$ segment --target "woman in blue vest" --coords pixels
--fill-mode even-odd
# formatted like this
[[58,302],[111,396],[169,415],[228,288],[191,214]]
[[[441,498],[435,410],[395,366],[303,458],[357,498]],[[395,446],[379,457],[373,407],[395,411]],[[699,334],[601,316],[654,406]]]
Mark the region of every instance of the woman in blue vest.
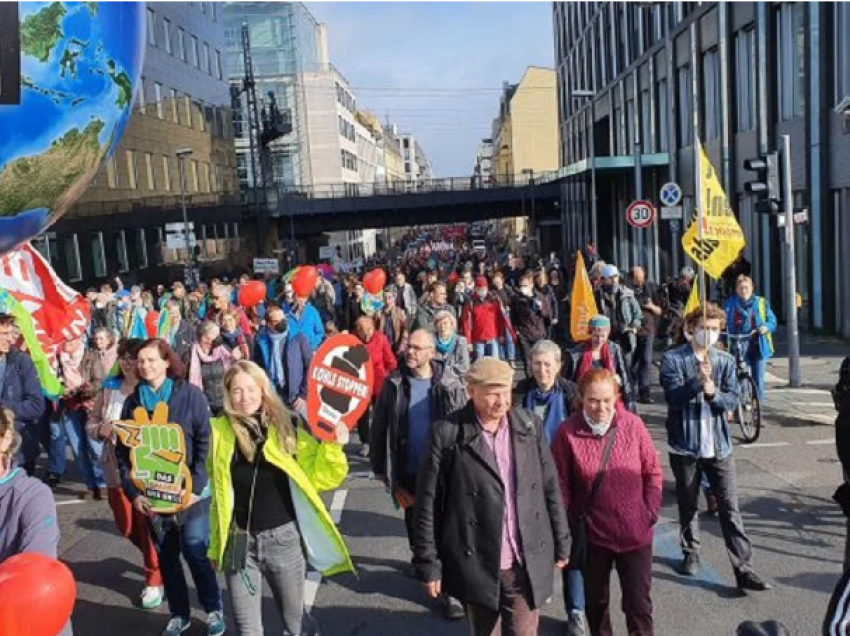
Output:
[[[750,340],[740,342],[740,346],[745,347],[745,357],[752,370],[753,377],[760,402],[764,401],[766,363],[775,353],[772,334],[776,331],[777,321],[768,301],[764,298],[754,294],[754,285],[752,279],[742,274],[736,280],[736,293],[727,300],[724,307],[727,319],[727,332],[734,335],[754,334]],[[730,343],[730,353],[735,353],[735,343]]]

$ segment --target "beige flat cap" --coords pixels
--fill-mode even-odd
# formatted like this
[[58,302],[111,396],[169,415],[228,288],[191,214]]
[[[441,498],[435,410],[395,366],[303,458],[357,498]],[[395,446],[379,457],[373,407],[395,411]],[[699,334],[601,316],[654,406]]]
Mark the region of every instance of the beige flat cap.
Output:
[[473,363],[465,376],[467,384],[481,386],[500,386],[513,387],[514,372],[508,363],[502,361],[492,357],[483,357]]

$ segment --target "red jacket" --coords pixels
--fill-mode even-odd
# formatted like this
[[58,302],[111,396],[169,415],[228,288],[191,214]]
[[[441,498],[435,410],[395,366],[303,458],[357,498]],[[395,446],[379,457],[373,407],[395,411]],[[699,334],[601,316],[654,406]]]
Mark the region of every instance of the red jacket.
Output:
[[652,440],[642,420],[636,415],[619,408],[606,436],[599,438],[592,433],[581,412],[571,417],[561,425],[552,444],[552,451],[559,477],[563,501],[571,521],[584,509],[599,466],[608,437],[616,427],[617,434],[604,477],[591,508],[587,513],[587,542],[621,554],[649,545],[653,539],[653,527],[658,518],[662,494],[662,473]]
[[495,339],[505,337],[506,330],[515,338],[514,331],[506,319],[500,303],[492,294],[488,294],[483,301],[476,295],[465,303],[461,312],[461,332],[470,344],[490,342]]
[[397,361],[387,337],[381,332],[375,331],[373,337],[365,345],[369,354],[370,361],[373,366],[373,386],[372,401],[375,401],[379,395],[385,378],[397,368]]

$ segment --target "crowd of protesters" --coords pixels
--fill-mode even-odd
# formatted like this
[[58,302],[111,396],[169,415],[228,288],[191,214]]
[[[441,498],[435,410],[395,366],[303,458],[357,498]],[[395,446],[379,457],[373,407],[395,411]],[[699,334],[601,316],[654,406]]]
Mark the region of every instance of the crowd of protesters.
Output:
[[[176,636],[189,629],[191,604],[183,564],[188,565],[211,636],[226,632],[225,609],[217,571],[224,572],[237,634],[262,634],[261,585],[268,581],[287,634],[317,634],[314,619],[304,611],[302,580],[308,563],[326,575],[354,570],[346,545],[317,493],[339,487],[347,473],[347,429],[338,426],[335,442],[319,442],[306,427],[309,366],[324,338],[343,332],[354,334],[367,348],[375,380],[371,405],[358,424],[361,454],[403,509],[411,556],[410,575],[421,579],[449,619],[466,617],[473,635],[537,635],[540,607],[552,597],[554,568],[562,571],[567,636],[612,635],[609,595],[611,570],[619,571],[629,635],[653,635],[651,590],[652,540],[661,502],[661,466],[638,409],[650,403],[655,344],[670,345],[661,358],[661,384],[668,407],[667,432],[682,533],[682,574],[692,576],[700,569],[696,504],[703,475],[713,493],[739,589],[760,592],[771,588],[753,569],[751,546],[739,514],[727,417],[738,397],[732,357],[714,347],[722,332],[754,334],[748,355],[763,393],[763,363],[771,354],[776,320],[766,300],[753,295],[753,281],[741,273],[723,310],[712,304],[685,315],[695,273],[685,267],[676,278],[658,286],[638,266],[626,275],[614,265],[602,262],[592,244],[584,251],[599,313],[589,320],[590,340],[573,343],[570,332],[570,286],[574,263],[564,266],[556,256],[526,259],[493,241],[487,251],[386,252],[363,266],[385,268],[388,285],[376,294],[368,293],[358,272],[325,266],[311,294],[298,296],[287,278],[266,279],[266,300],[240,307],[238,289],[251,278],[210,281],[191,290],[180,282],[153,290],[111,284],[86,292],[92,319],[86,337],[65,341],[56,357],[65,394],[53,402],[44,399],[32,361],[17,346],[13,318],[0,314],[0,447],[10,467],[56,488],[67,476],[66,445],[85,499],[107,499],[118,530],[139,550],[145,573],[139,605],[149,610],[167,601],[171,617],[162,635]],[[114,423],[142,409],[150,415],[161,401],[185,437],[192,488],[189,507],[178,514],[157,514],[130,478],[129,449],[115,436]],[[56,527],[14,550],[56,552]],[[31,511],[56,516],[33,479],[17,487],[33,491]],[[0,549],[10,542],[0,529]]]

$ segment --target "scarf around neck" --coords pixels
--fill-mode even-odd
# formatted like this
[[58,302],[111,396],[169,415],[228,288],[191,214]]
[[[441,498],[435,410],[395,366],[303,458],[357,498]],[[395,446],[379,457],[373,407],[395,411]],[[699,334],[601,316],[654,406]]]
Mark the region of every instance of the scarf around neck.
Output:
[[436,339],[436,348],[439,353],[445,355],[450,352],[454,350],[457,338],[457,333],[455,332],[449,339],[445,341],[438,336]]
[[535,406],[545,406],[545,412],[544,427],[547,443],[551,444],[561,424],[566,418],[566,408],[564,392],[556,381],[552,389],[546,392],[543,391],[537,386],[526,394],[524,405],[528,410],[534,411]]
[[171,378],[166,378],[161,386],[155,390],[146,382],[139,383],[139,395],[142,406],[150,413],[152,413],[157,403],[162,402],[168,404],[171,398],[174,382]]
[[195,343],[192,347],[189,374],[189,382],[193,385],[203,390],[203,385],[201,367],[202,364],[209,364],[218,362],[222,362],[225,370],[229,369],[232,362],[232,356],[225,346],[221,345],[214,348],[210,354],[204,353],[199,344]]
[[[575,380],[578,383],[584,375],[593,368],[593,356],[592,345],[588,342],[582,355],[576,375]],[[601,346],[600,355],[600,359],[604,368],[616,374],[612,358],[610,354],[610,349],[607,342]]]

